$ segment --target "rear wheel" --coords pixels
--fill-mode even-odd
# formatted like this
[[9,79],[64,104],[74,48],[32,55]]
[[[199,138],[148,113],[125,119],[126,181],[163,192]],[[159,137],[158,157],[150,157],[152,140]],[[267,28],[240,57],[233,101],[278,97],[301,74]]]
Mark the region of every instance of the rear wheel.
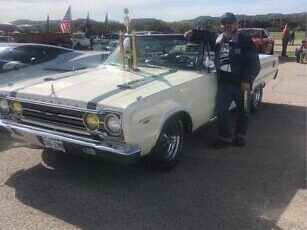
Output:
[[261,108],[262,104],[263,87],[260,85],[256,87],[251,95],[251,113],[256,113]]
[[179,117],[173,117],[168,120],[164,125],[158,139],[156,144],[151,153],[143,157],[143,159],[146,165],[151,168],[156,169],[166,170],[170,169],[174,167],[178,164],[180,159],[182,155],[182,150],[184,138],[184,130],[183,126],[182,121]]

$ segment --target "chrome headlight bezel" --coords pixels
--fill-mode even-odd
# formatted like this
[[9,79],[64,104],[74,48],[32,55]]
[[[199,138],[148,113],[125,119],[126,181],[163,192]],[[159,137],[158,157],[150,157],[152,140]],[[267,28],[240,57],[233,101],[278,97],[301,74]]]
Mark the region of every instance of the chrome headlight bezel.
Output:
[[0,99],[0,113],[3,115],[8,115],[10,112],[10,108],[9,101],[5,99],[1,98]]
[[[112,136],[119,137],[122,133],[122,126],[121,117],[116,114],[110,113],[104,119],[104,127],[108,134]],[[113,122],[113,124],[111,123],[109,122]],[[113,126],[113,127],[110,126],[114,125]],[[118,127],[115,127],[116,126]]]

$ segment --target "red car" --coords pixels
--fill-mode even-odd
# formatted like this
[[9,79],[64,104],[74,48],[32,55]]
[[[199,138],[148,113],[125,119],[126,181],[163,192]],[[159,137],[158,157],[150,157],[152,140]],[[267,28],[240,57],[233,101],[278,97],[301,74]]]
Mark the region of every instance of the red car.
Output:
[[274,39],[266,29],[258,28],[241,28],[240,31],[242,31],[247,34],[251,37],[254,43],[258,49],[259,53],[264,54],[268,54],[273,55],[274,51]]

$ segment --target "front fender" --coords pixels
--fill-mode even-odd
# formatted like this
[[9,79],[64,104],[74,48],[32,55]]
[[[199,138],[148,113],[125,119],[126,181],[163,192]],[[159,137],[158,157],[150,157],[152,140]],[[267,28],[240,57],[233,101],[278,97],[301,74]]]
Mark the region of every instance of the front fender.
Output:
[[168,119],[174,115],[180,112],[187,111],[182,105],[175,101],[171,100],[152,100],[148,104],[145,99],[143,102],[136,103],[130,108],[126,112],[123,124],[125,139],[128,144],[132,143],[136,144],[141,147],[141,155],[145,155],[149,153],[155,145],[163,126]]

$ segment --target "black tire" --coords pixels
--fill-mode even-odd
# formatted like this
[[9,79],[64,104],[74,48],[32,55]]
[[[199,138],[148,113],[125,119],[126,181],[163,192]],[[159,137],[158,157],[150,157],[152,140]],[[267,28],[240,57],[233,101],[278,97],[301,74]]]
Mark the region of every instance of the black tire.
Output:
[[159,136],[155,146],[149,154],[143,157],[143,161],[148,168],[154,169],[165,170],[169,170],[174,167],[178,164],[182,155],[182,151],[184,139],[184,130],[182,121],[178,115],[169,119],[164,125]]
[[251,113],[255,113],[259,111],[262,105],[263,88],[261,85],[256,87],[251,95],[250,105]]

